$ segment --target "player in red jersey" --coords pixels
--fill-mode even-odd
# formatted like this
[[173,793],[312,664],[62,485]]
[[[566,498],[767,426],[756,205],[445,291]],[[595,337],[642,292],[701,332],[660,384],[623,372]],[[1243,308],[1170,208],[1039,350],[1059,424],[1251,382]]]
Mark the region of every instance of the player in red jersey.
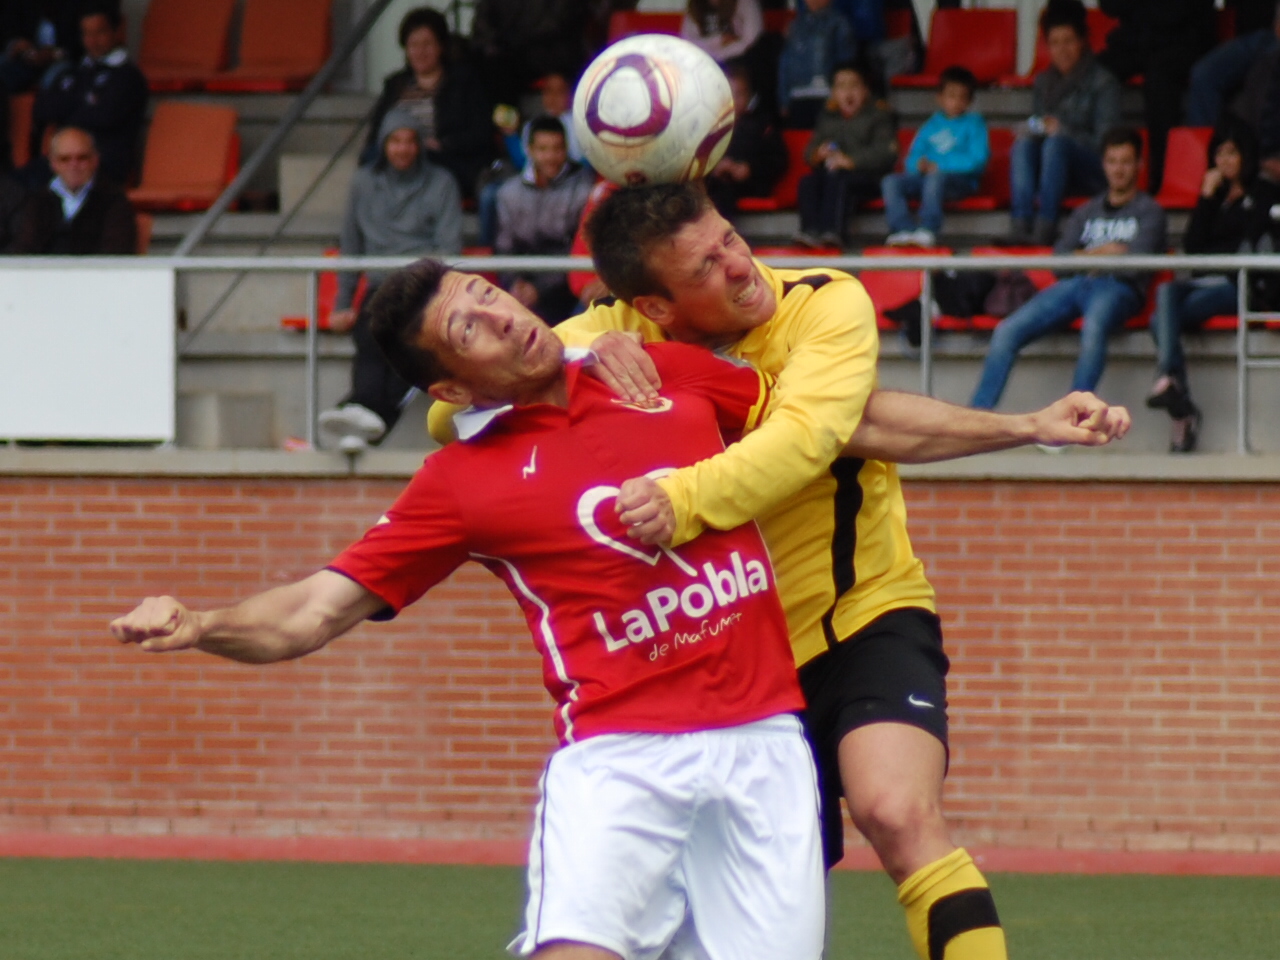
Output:
[[815,774],[797,715],[803,703],[768,556],[755,524],[704,535],[677,549],[640,548],[617,523],[615,502],[627,477],[659,476],[723,450],[722,431],[750,430],[768,407],[770,380],[755,370],[681,344],[655,345],[650,354],[664,381],[656,404],[630,405],[588,375],[539,319],[486,280],[425,260],[388,278],[371,305],[375,335],[400,373],[435,396],[469,408],[457,420],[461,442],[431,456],[383,519],[319,573],[222,610],[194,612],[172,598],[150,598],[110,626],[115,637],[154,652],[194,648],[244,662],[270,662],[313,653],[364,619],[393,615],[470,559],[483,563],[506,583],[526,616],[555,706],[555,727],[562,743],[544,773],[530,854],[527,926],[510,950],[543,958],[714,958],[718,960],[817,960],[823,941],[823,878]]

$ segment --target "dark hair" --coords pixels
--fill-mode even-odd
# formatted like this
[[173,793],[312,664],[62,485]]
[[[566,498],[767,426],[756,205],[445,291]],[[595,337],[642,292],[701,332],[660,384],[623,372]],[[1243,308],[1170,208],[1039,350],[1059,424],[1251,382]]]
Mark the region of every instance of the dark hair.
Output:
[[1071,27],[1082,40],[1088,40],[1087,12],[1081,0],[1050,0],[1040,15],[1040,30],[1046,41],[1050,30],[1063,26]]
[[90,2],[82,5],[79,14],[79,21],[90,17],[101,16],[106,18],[112,29],[119,29],[123,23],[123,17],[118,3],[106,2],[106,0],[99,2]]
[[645,295],[671,296],[670,292],[650,274],[647,262],[648,254],[656,243],[671,238],[684,226],[695,221],[713,207],[700,181],[682,183],[650,185],[620,189],[604,200],[587,221],[587,237],[596,271],[609,289],[626,303]]
[[391,273],[379,286],[367,307],[372,335],[390,365],[405,381],[423,390],[438,381],[450,377],[450,372],[438,356],[420,345],[422,327],[428,305],[438,293],[443,279],[452,269],[441,261],[425,258]]
[[543,114],[532,119],[529,123],[529,142],[532,143],[533,137],[538,133],[552,133],[567,139],[563,123],[558,117]]
[[976,76],[968,68],[958,65],[953,65],[945,68],[939,75],[939,91],[949,84],[961,85],[966,88],[970,101],[974,96],[977,86]]
[[851,59],[838,62],[832,68],[828,77],[829,83],[833,85],[837,74],[841,72],[850,71],[855,72],[866,86],[872,87],[872,72],[862,61]]
[[1143,154],[1143,143],[1141,135],[1136,128],[1121,125],[1109,128],[1103,135],[1101,147],[1103,154],[1110,147],[1125,145],[1131,145],[1137,159],[1141,159]]
[[700,35],[705,36],[721,33],[731,26],[737,7],[737,0],[732,0],[713,6],[712,0],[688,0],[686,12],[697,28]]
[[1208,168],[1214,167],[1216,152],[1221,145],[1229,142],[1235,146],[1241,157],[1240,182],[1246,188],[1250,187],[1257,176],[1259,167],[1259,151],[1256,135],[1249,125],[1233,117],[1228,117],[1216,127],[1210,140],[1207,151]]
[[410,35],[418,29],[426,28],[432,31],[441,47],[443,57],[449,49],[450,39],[450,31],[445,16],[434,8],[420,7],[409,10],[401,20],[398,31],[399,45],[404,49]]

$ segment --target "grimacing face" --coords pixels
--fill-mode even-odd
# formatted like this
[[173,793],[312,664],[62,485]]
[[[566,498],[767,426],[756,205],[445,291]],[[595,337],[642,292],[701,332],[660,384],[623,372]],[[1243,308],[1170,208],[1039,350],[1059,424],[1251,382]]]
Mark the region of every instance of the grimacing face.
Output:
[[509,403],[523,404],[538,402],[554,382],[558,382],[563,366],[563,346],[548,325],[505,291],[480,276],[451,270],[443,278],[437,293],[428,304],[419,335],[419,344],[436,355],[452,375],[429,388],[432,397],[463,405],[494,406]]
[[647,254],[647,266],[654,277],[670,293],[669,297],[637,297],[634,305],[664,327],[674,339],[713,347],[726,346],[772,318],[777,306],[775,291],[759,270],[745,241],[730,223],[712,208],[667,240],[656,244]]

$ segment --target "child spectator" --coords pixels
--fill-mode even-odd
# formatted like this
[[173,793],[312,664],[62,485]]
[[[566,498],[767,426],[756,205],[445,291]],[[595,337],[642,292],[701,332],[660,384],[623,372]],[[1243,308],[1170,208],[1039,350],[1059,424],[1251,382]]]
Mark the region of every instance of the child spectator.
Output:
[[837,63],[853,60],[857,52],[857,44],[853,28],[844,14],[832,7],[832,0],[808,0],[807,4],[800,7],[789,27],[779,61],[777,93],[779,112],[789,127],[797,129],[811,129],[831,93],[828,77]]
[[[975,193],[989,158],[988,128],[980,114],[970,111],[977,80],[965,67],[951,66],[942,71],[937,97],[939,108],[915,134],[905,162],[904,173],[887,175],[882,182],[882,191],[890,234],[887,239],[888,245],[915,245],[932,248],[942,227],[944,202],[961,199]],[[915,221],[907,205],[908,198],[920,198],[919,223]]]
[[836,65],[831,78],[832,99],[818,119],[813,135],[805,152],[805,160],[814,171],[802,178],[799,185],[800,230],[793,239],[804,246],[842,245],[844,225],[852,205],[875,198],[879,192],[881,178],[892,169],[898,153],[894,119],[887,107],[873,100],[866,68],[851,62]]
[[727,220],[737,215],[739,197],[767,197],[786,171],[788,160],[786,146],[773,120],[761,106],[752,86],[750,72],[742,61],[733,61],[725,67],[733,94],[735,117],[734,128],[725,155],[705,179],[706,190],[717,209]]
[[[1234,274],[1211,274],[1166,282],[1158,287],[1150,329],[1157,346],[1158,362],[1156,379],[1146,401],[1149,408],[1166,410],[1171,418],[1170,452],[1190,452],[1196,447],[1201,419],[1200,409],[1191,401],[1181,341],[1182,332],[1200,328],[1210,317],[1237,312],[1237,282]],[[1258,165],[1256,148],[1249,128],[1238,123],[1216,132],[1208,148],[1209,166],[1202,182],[1201,192],[1184,236],[1184,248],[1188,254],[1239,253],[1255,239],[1258,205],[1252,191]]]

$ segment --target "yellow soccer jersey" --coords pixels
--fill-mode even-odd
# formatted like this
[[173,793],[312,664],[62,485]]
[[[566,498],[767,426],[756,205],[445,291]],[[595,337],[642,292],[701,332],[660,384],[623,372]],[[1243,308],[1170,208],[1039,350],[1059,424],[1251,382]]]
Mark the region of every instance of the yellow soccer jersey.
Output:
[[[684,543],[706,527],[729,530],[755,517],[772,556],[797,665],[803,664],[889,610],[910,606],[934,610],[934,594],[908,541],[904,500],[894,465],[836,457],[855,430],[874,383],[878,344],[874,310],[861,284],[846,273],[826,269],[776,270],[757,264],[773,287],[778,305],[775,316],[726,350],[777,379],[767,422],[721,454],[658,481],[671,498],[677,521],[676,543]],[[599,333],[609,330],[640,331],[647,341],[666,339],[662,329],[622,302],[606,299],[554,329],[569,346],[588,346]],[[450,411],[438,403],[432,410],[431,427],[436,438],[448,438]]]

